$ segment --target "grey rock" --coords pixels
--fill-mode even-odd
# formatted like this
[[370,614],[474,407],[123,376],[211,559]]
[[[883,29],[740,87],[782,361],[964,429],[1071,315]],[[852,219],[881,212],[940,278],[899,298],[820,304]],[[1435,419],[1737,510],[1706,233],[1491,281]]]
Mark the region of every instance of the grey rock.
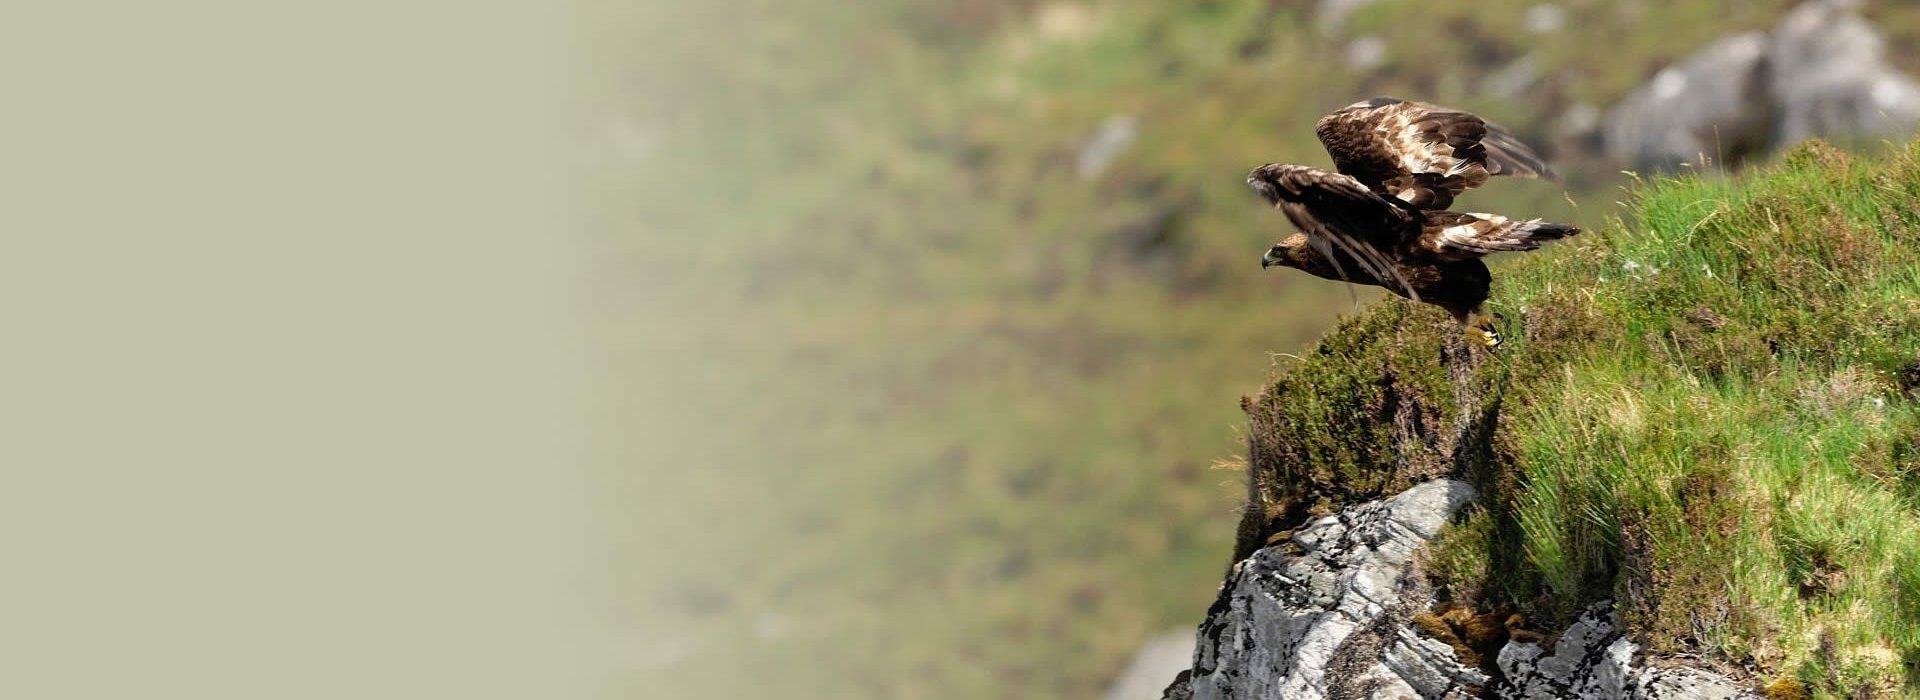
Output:
[[1536,644],[1510,641],[1500,652],[1496,661],[1507,681],[1498,696],[1504,700],[1559,700],[1567,698],[1620,700],[1757,700],[1760,696],[1715,673],[1695,668],[1634,664],[1637,647],[1618,630],[1618,620],[1609,601],[1592,605],[1561,635],[1551,652]]
[[1403,625],[1396,629],[1393,644],[1386,649],[1381,662],[1372,673],[1384,681],[1380,689],[1393,691],[1384,696],[1376,692],[1375,697],[1418,697],[1422,698],[1469,697],[1466,689],[1490,685],[1491,678],[1481,670],[1460,665],[1453,649],[1445,643],[1421,635],[1410,626]]
[[1920,120],[1920,84],[1885,63],[1885,39],[1865,20],[1853,12],[1858,2],[1816,0],[1798,5],[1776,26],[1769,51],[1770,81],[1779,112],[1775,136],[1776,144],[1790,144],[1814,136],[1844,134],[1904,137]]
[[1390,498],[1349,507],[1306,524],[1285,541],[1259,550],[1233,568],[1197,634],[1189,668],[1178,672],[1162,700],[1361,700],[1461,700],[1485,696],[1514,700],[1684,700],[1750,700],[1759,697],[1717,673],[1672,663],[1635,663],[1637,648],[1621,631],[1610,602],[1593,605],[1547,649],[1532,643],[1510,642],[1497,654],[1498,677],[1461,663],[1450,645],[1426,636],[1411,621],[1412,613],[1432,607],[1435,593],[1415,567],[1414,556],[1476,492],[1469,484],[1449,478],[1422,483]]
[[1640,169],[1669,169],[1704,157],[1733,162],[1791,145],[1813,136],[1905,136],[1920,122],[1920,82],[1890,66],[1885,59],[1885,39],[1854,11],[1859,3],[1851,0],[1810,0],[1791,10],[1771,33],[1749,32],[1720,39],[1661,71],[1609,111],[1603,138],[1605,152]]
[[1769,87],[1761,69],[1768,50],[1768,36],[1755,31],[1723,38],[1668,67],[1609,111],[1603,138],[1608,155],[1639,168],[1667,169],[1705,157],[1730,158],[1767,147],[1771,140],[1772,108]]
[[[1188,690],[1196,700],[1235,698],[1327,698],[1331,675],[1342,675],[1332,662],[1356,631],[1379,622],[1393,608],[1404,608],[1402,591],[1415,577],[1408,576],[1414,554],[1456,511],[1474,498],[1474,489],[1465,482],[1445,479],[1423,483],[1391,498],[1352,507],[1310,523],[1295,534],[1295,541],[1314,544],[1311,551],[1281,545],[1265,548],[1235,567],[1200,632]],[[1413,685],[1386,665],[1410,666],[1435,650],[1394,635],[1384,649],[1359,666],[1357,680],[1376,679],[1375,688],[1402,687],[1419,696]],[[1446,669],[1413,673],[1417,681],[1430,686],[1433,675],[1458,674],[1458,662]]]
[[1139,131],[1138,120],[1130,115],[1121,114],[1110,117],[1102,123],[1080,149],[1076,164],[1077,174],[1084,179],[1092,179],[1104,172],[1111,163],[1137,139]]

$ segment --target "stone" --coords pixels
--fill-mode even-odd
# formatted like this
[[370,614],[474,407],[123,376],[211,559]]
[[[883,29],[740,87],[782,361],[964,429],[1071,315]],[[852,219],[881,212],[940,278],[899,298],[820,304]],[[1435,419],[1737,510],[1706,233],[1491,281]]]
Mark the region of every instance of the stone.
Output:
[[1617,699],[1636,700],[1758,700],[1759,695],[1738,685],[1723,676],[1704,670],[1680,666],[1634,664],[1636,646],[1618,630],[1619,624],[1611,602],[1604,601],[1589,607],[1560,637],[1550,652],[1537,644],[1517,641],[1506,644],[1496,660],[1506,682],[1497,696],[1505,700]]
[[1139,130],[1137,119],[1130,115],[1121,114],[1110,117],[1101,124],[1082,146],[1076,161],[1076,172],[1082,179],[1094,179],[1104,172],[1109,165],[1137,139]]
[[[1386,665],[1415,666],[1422,658],[1445,658],[1447,667],[1408,673],[1425,686],[1465,671],[1448,654],[1437,657],[1435,649],[1390,633],[1375,653],[1365,654],[1353,672],[1329,667],[1358,630],[1379,623],[1392,607],[1403,608],[1401,588],[1410,584],[1413,554],[1459,509],[1474,498],[1474,488],[1462,481],[1442,479],[1423,483],[1390,498],[1354,506],[1312,522],[1297,531],[1292,540],[1314,544],[1313,550],[1296,549],[1289,543],[1264,548],[1235,567],[1200,632],[1188,689],[1195,700],[1278,697],[1308,699],[1329,697],[1329,683],[1374,679],[1373,686],[1414,686]],[[1389,628],[1405,626],[1404,620],[1392,620]]]
[[1639,650],[1621,631],[1610,601],[1594,604],[1556,638],[1551,650],[1529,641],[1508,641],[1496,655],[1497,676],[1462,663],[1453,647],[1424,633],[1412,620],[1415,612],[1433,609],[1435,594],[1415,565],[1415,555],[1476,493],[1467,482],[1443,478],[1421,483],[1390,498],[1354,505],[1310,522],[1285,539],[1258,550],[1233,568],[1196,636],[1190,667],[1178,671],[1162,700],[1404,700],[1463,700],[1488,696],[1511,700],[1756,700],[1759,696],[1720,674],[1666,660],[1635,660]]
[[1603,132],[1603,149],[1611,156],[1638,169],[1660,170],[1708,159],[1731,163],[1793,145],[1811,137],[1905,137],[1920,123],[1920,83],[1886,63],[1884,37],[1854,11],[1860,3],[1848,0],[1810,0],[1792,9],[1770,33],[1748,32],[1722,38],[1664,69],[1608,111]]
[[1657,73],[1654,78],[1607,112],[1604,129],[1604,146],[1610,156],[1641,169],[1668,169],[1704,158],[1735,159],[1769,147],[1772,137],[1772,108],[1768,84],[1760,67],[1768,52],[1768,36],[1757,31],[1720,39]]
[[1775,145],[1789,145],[1811,137],[1837,135],[1906,136],[1920,120],[1920,84],[1885,62],[1885,38],[1853,10],[1859,3],[1830,0],[1816,0],[1798,5],[1779,23],[1772,35],[1768,56],[1770,83],[1779,112],[1775,132]]

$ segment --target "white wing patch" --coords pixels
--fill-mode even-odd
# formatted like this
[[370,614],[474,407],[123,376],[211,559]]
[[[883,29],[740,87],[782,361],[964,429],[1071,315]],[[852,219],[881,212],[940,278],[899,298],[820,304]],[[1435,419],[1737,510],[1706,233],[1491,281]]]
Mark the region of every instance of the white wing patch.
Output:
[[1376,131],[1380,133],[1382,142],[1395,145],[1401,169],[1408,173],[1440,173],[1448,177],[1459,175],[1472,167],[1473,163],[1467,160],[1454,157],[1450,146],[1444,142],[1430,142],[1422,139],[1420,131],[1414,126],[1415,114],[1403,111],[1393,115],[1391,119],[1382,119]]
[[1475,239],[1487,234],[1504,229],[1511,221],[1505,217],[1500,215],[1487,213],[1465,212],[1466,216],[1473,217],[1479,221],[1448,227],[1442,230],[1442,236],[1451,241],[1458,240],[1463,241]]
[[1540,219],[1517,221],[1496,214],[1482,213],[1463,213],[1455,216],[1467,217],[1460,223],[1439,229],[1425,244],[1429,249],[1443,254],[1449,251],[1467,252],[1478,255],[1496,252],[1533,250],[1545,242],[1579,233],[1576,227],[1560,224],[1545,223]]

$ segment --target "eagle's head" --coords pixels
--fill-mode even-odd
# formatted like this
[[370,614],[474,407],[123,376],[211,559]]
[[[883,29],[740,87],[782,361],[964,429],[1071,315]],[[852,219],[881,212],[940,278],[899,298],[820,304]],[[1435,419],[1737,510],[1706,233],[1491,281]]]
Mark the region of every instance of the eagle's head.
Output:
[[[1263,269],[1276,266],[1301,268],[1301,257],[1305,243],[1302,236],[1297,235],[1274,245],[1264,254],[1261,264]],[[1302,239],[1297,241],[1293,239]]]
[[1287,253],[1286,244],[1275,244],[1267,250],[1267,255],[1260,255],[1260,270],[1278,265],[1282,267],[1300,267],[1300,263],[1296,263],[1292,257],[1288,257]]

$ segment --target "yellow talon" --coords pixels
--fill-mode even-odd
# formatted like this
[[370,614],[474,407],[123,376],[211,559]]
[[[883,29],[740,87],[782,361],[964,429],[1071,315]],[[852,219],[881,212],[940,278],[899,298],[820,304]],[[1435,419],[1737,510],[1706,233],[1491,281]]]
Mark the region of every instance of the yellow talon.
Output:
[[1474,322],[1465,329],[1467,337],[1478,345],[1490,350],[1498,348],[1502,342],[1500,336],[1492,327],[1492,318],[1487,316],[1481,316],[1474,319]]

